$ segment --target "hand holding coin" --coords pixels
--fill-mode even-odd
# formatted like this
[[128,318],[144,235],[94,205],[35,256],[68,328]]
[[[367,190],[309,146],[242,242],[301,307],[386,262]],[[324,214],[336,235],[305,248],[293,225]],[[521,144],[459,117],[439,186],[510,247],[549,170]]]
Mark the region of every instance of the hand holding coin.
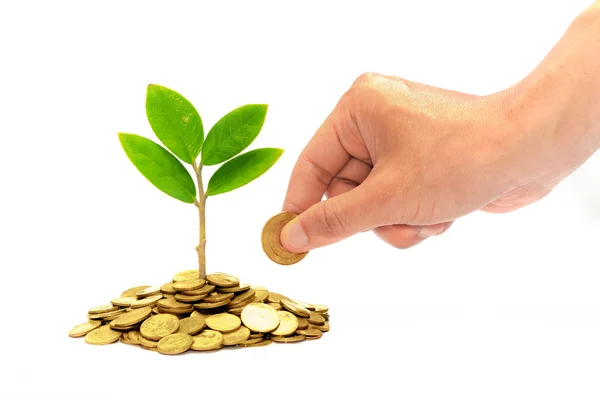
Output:
[[297,263],[305,257],[308,252],[300,253],[292,253],[288,251],[282,246],[280,238],[281,232],[284,226],[294,219],[298,214],[287,212],[282,212],[269,219],[263,228],[261,239],[262,239],[262,246],[264,251],[271,260],[282,265],[289,265]]

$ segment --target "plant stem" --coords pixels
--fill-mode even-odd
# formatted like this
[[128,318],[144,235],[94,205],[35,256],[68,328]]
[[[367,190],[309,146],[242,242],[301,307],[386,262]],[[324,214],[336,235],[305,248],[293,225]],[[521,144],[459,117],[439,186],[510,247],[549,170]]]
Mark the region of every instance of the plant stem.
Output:
[[205,194],[202,179],[202,162],[197,166],[195,160],[192,165],[197,177],[198,193],[198,198],[195,203],[198,209],[199,221],[199,243],[196,249],[198,257],[199,275],[203,280],[206,276],[206,241],[205,208],[207,196]]

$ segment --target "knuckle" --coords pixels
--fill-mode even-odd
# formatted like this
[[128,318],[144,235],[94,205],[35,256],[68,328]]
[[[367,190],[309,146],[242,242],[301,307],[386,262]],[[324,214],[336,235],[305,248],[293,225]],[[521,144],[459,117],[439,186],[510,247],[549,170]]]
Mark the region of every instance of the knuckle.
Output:
[[377,80],[381,75],[377,73],[373,72],[366,72],[364,73],[363,73],[354,81],[353,86],[364,84],[368,84],[373,82]]

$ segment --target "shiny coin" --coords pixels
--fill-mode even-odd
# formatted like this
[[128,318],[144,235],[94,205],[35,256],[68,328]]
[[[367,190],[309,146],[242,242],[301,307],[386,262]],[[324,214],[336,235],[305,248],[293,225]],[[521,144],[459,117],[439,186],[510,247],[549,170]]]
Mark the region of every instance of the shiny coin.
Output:
[[137,298],[140,299],[151,296],[154,296],[161,293],[160,288],[161,287],[151,287],[144,289],[136,293]]
[[235,309],[242,308],[249,304],[253,302],[254,298],[254,296],[250,297],[249,297],[244,300],[234,303],[235,298],[227,305],[228,307],[228,309]]
[[166,294],[175,295],[177,292],[177,290],[173,288],[173,282],[168,282],[164,284],[160,287],[160,289],[161,293]]
[[306,329],[310,326],[309,325],[308,319],[304,318],[298,318],[298,328],[296,329]]
[[118,298],[111,300],[111,303],[116,306],[123,307],[130,307],[133,303],[137,301],[137,297],[120,297],[122,298]]
[[255,296],[255,291],[251,289],[247,290],[247,291],[237,295],[232,299],[229,305],[231,307],[236,307],[241,305],[244,304],[252,302]]
[[219,287],[218,291],[222,293],[236,293],[246,291],[251,288],[249,284],[240,284],[240,285],[232,287]]
[[223,334],[223,346],[231,346],[239,344],[245,341],[249,338],[250,334],[250,330],[245,326],[241,326],[240,328],[232,332]]
[[111,329],[110,325],[105,325],[91,331],[85,335],[85,342],[89,344],[98,345],[103,345],[113,343],[119,340],[123,332],[116,331]]
[[197,351],[203,351],[214,350],[218,349],[222,347],[223,339],[223,334],[219,332],[205,329],[200,334],[193,336],[193,343],[190,349]]
[[101,326],[101,321],[89,321],[84,323],[77,325],[70,330],[68,335],[70,336],[68,337],[76,338],[81,337],[86,335],[93,330]]
[[268,289],[266,287],[257,285],[251,285],[250,288],[255,290],[256,291],[260,290],[265,291],[269,292],[268,291]]
[[316,312],[323,314],[323,313],[327,313],[329,309],[328,308],[327,306],[319,304],[314,304],[315,309],[313,310]]
[[179,320],[179,328],[178,333],[186,333],[193,336],[200,332],[206,325],[205,318],[201,316],[197,316],[193,317],[189,317]]
[[255,290],[255,299],[252,301],[258,303],[263,303],[268,297],[269,292],[262,290],[258,290],[252,289]]
[[155,314],[160,314],[160,312],[158,308],[159,307],[156,307],[152,308],[152,313]]
[[265,303],[268,305],[272,307],[277,311],[282,310],[282,307],[280,303]]
[[250,337],[248,338],[251,339],[260,338],[264,338],[265,336],[265,334],[261,333],[251,333]]
[[179,320],[176,316],[169,314],[158,314],[150,317],[143,322],[140,328],[140,334],[148,339],[157,341],[178,331],[179,327]]
[[274,342],[285,343],[290,343],[299,342],[305,340],[306,336],[297,334],[296,335],[290,336],[270,336],[270,340]]
[[239,286],[239,279],[231,275],[223,273],[215,273],[207,276],[208,282],[216,286],[224,288]]
[[93,320],[96,320],[108,318],[115,316],[117,316],[126,312],[125,309],[118,309],[113,311],[97,314],[89,314],[88,317]]
[[326,320],[325,323],[322,325],[311,325],[311,327],[318,329],[323,332],[328,332],[330,329],[330,325]]
[[204,310],[217,308],[226,305],[231,301],[229,300],[223,300],[225,301],[214,303],[204,303],[206,302],[198,303],[194,304],[194,308],[197,310]]
[[307,337],[321,337],[323,333],[319,330],[318,329],[309,327],[309,328],[301,330],[297,330],[296,333],[300,335],[303,335]]
[[184,353],[185,351],[189,350],[195,340],[189,335],[182,333],[176,333],[165,337],[161,339],[158,343],[157,347],[158,351],[162,354],[172,355]]
[[95,307],[91,308],[93,309],[88,310],[88,314],[99,314],[108,312],[118,310],[118,307],[112,304],[106,304],[108,305],[103,305]]
[[179,293],[175,295],[174,299],[180,302],[188,303],[192,303],[197,302],[207,297],[208,295],[209,294],[195,295],[186,295]]
[[120,341],[125,344],[133,345],[133,342],[128,339],[127,332],[123,332],[120,338]]
[[150,287],[151,286],[145,285],[143,286],[139,286],[133,287],[123,292],[120,296],[121,297],[136,297],[136,293],[140,291]]
[[137,345],[140,344],[139,341],[140,334],[139,331],[136,330],[132,330],[127,332],[128,336],[128,338],[132,343],[133,344]]
[[145,350],[157,352],[158,351],[157,348],[153,348],[142,345],[140,345],[141,348]]
[[243,342],[239,343],[239,345],[244,347],[262,342],[264,340],[261,336],[261,338],[253,338],[255,339],[250,338]]
[[227,311],[228,313],[233,314],[237,316],[240,316],[242,311],[245,306],[244,304],[244,306],[232,308],[228,308]]
[[240,346],[247,347],[260,347],[269,345],[273,343],[273,341],[269,339],[265,339],[255,344],[240,344]]
[[267,297],[268,302],[279,303],[282,299],[289,300],[291,300],[289,298],[280,294],[273,292],[269,292],[268,295],[268,299]]
[[253,331],[265,333],[271,332],[279,326],[279,316],[273,308],[265,304],[259,303],[253,303],[246,306],[241,313],[241,319],[245,325]]
[[293,314],[287,311],[278,311],[277,313],[279,316],[280,321],[279,325],[276,330],[272,331],[271,335],[281,336],[285,336],[293,334],[297,330],[298,326],[298,321],[297,317]]
[[147,339],[140,335],[138,336],[139,344],[145,347],[152,348],[156,348],[158,345],[158,341],[155,341]]
[[173,288],[178,291],[191,291],[199,289],[206,285],[206,280],[202,279],[193,279],[195,280],[190,280],[177,282],[173,283]]
[[309,318],[308,319],[309,322],[316,325],[324,325],[326,321],[322,315],[316,312],[311,312],[311,314]]
[[189,270],[181,272],[172,277],[173,282],[187,281],[188,280],[200,279],[199,272],[198,268],[193,270]]
[[225,293],[213,292],[204,299],[205,302],[215,303],[220,302],[231,299],[234,297],[235,293]]
[[284,308],[289,311],[300,317],[310,318],[311,312],[305,308],[296,303],[289,300],[281,299],[280,303],[283,307]]
[[175,299],[160,299],[157,304],[159,308],[176,310],[182,311],[189,310],[191,307],[193,311],[193,309],[192,305],[176,301]]
[[287,212],[282,212],[270,218],[266,223],[263,228],[261,237],[263,250],[270,259],[275,262],[282,265],[290,265],[298,262],[304,258],[308,253],[290,253],[282,246],[280,238],[281,232],[284,226],[295,218],[298,214]]
[[134,325],[143,321],[150,316],[152,311],[150,307],[143,308],[137,309],[127,312],[120,316],[116,319],[111,322],[110,326],[122,327],[126,327]]
[[208,294],[214,291],[216,287],[214,285],[206,284],[206,285],[199,289],[187,291],[182,291],[181,294],[193,296],[196,295],[201,295]]
[[157,304],[159,300],[163,298],[163,294],[158,294],[156,295],[155,295],[143,298],[135,302],[131,305],[131,308],[134,309],[148,307],[153,307]]
[[294,302],[305,308],[310,311],[315,311],[315,306],[312,304],[301,301],[295,300],[291,300]]
[[222,333],[226,333],[231,332],[237,330],[241,326],[241,322],[240,318],[234,315],[226,313],[221,313],[208,317],[206,320],[206,324],[210,329],[218,331]]

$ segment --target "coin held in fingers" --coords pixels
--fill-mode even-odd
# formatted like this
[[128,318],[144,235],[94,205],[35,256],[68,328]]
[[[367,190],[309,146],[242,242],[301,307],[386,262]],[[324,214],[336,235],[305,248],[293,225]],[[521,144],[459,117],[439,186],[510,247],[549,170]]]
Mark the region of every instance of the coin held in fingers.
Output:
[[309,252],[299,253],[292,253],[288,251],[282,246],[280,238],[281,232],[284,226],[294,219],[298,214],[287,212],[282,212],[270,218],[264,226],[261,237],[263,250],[272,261],[282,265],[289,265],[297,263],[305,257]]

